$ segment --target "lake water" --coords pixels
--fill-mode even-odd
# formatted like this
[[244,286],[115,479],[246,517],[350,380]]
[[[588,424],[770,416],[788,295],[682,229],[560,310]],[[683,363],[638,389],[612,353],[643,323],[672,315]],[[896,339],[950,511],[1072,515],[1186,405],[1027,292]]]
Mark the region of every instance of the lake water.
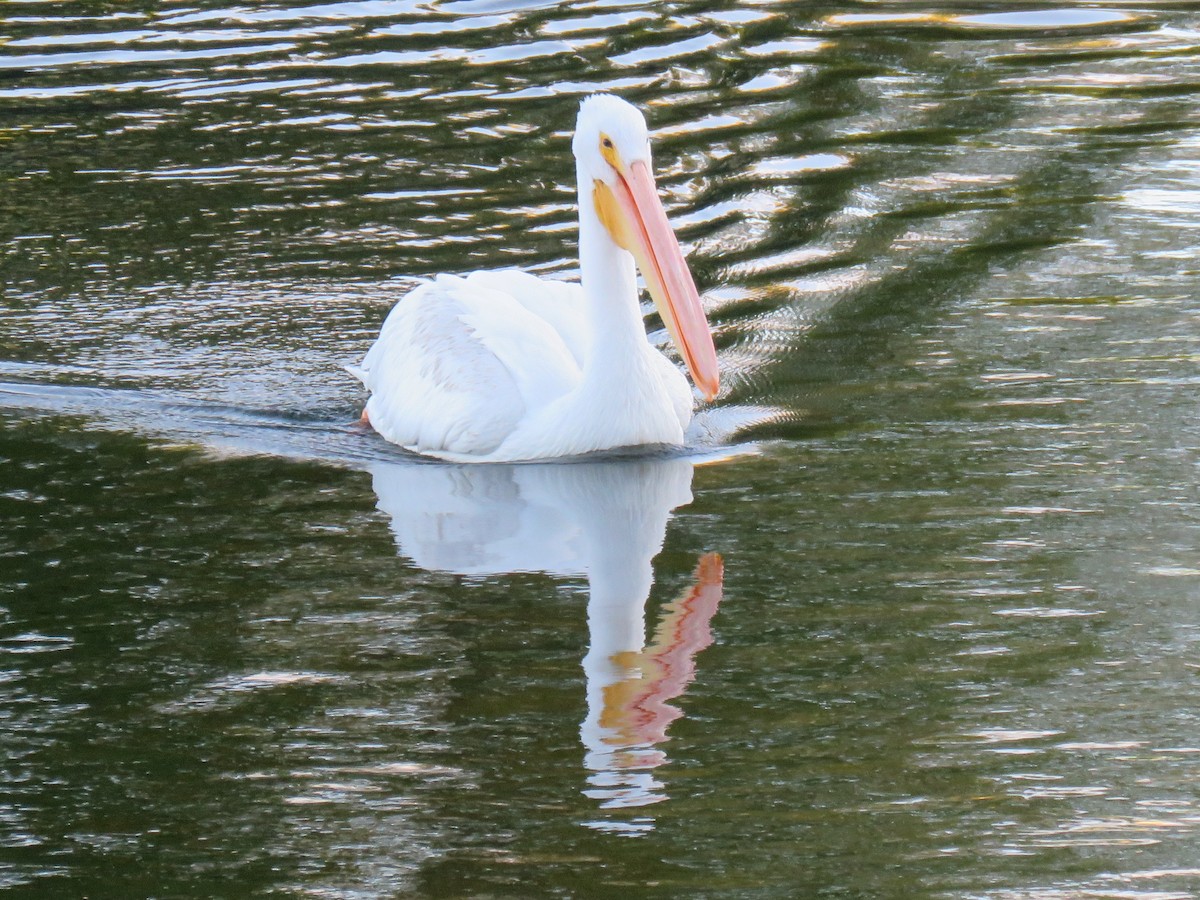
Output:
[[[17,896],[430,896],[1185,898],[1200,896],[1200,432],[1195,401],[1200,374],[1200,13],[1189,3],[632,2],[108,2],[8,0],[0,16],[0,887]],[[725,383],[688,457],[473,469],[418,462],[352,426],[364,398],[342,366],[359,361],[392,303],[422,275],[515,265],[569,279],[576,271],[570,132],[580,97],[615,90],[647,111],[661,187],[714,325]]]

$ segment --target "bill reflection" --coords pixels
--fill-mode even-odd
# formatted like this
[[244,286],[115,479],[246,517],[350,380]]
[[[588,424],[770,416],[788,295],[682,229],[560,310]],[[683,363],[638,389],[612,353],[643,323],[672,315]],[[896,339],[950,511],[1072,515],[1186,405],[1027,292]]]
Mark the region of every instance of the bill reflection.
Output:
[[588,712],[580,730],[589,777],[585,794],[599,801],[602,808],[639,807],[666,799],[663,785],[652,772],[668,760],[661,747],[669,724],[683,713],[668,702],[682,694],[695,675],[695,655],[712,642],[709,624],[722,596],[723,561],[717,553],[706,554],[697,563],[692,586],[661,611],[648,643],[645,605],[653,585],[652,561],[661,549],[672,510],[691,502],[692,463],[681,459],[615,460],[561,464],[467,466],[393,463],[371,468],[379,509],[388,515],[399,552],[425,569],[463,575],[496,575],[523,571],[588,578],[589,649],[584,659]]
[[645,628],[643,598],[637,602],[600,607],[593,597],[589,605],[590,649],[583,662],[587,679],[588,715],[580,731],[586,751],[585,764],[591,772],[587,794],[606,808],[642,806],[667,799],[662,784],[653,777],[652,770],[667,761],[665,753],[656,746],[665,740],[667,728],[683,712],[667,702],[681,695],[695,676],[695,655],[713,642],[709,625],[720,601],[723,587],[723,561],[718,553],[703,555],[694,574],[694,585],[663,610],[650,643],[643,647]]

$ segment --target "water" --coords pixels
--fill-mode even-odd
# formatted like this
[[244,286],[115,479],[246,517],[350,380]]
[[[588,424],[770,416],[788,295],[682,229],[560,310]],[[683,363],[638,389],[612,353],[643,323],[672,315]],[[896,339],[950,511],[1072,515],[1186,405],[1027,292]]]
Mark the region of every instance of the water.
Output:
[[[406,2],[115,4],[11,1],[4,5],[0,92],[0,522],[0,885],[16,896],[881,896],[1186,898],[1200,895],[1200,684],[1196,380],[1200,15],[1189,4],[631,3]],[[716,329],[725,385],[693,457],[478,469],[416,463],[350,426],[363,398],[341,366],[359,360],[393,301],[423,274],[510,265],[570,278],[575,268],[569,132],[580,96],[613,89],[648,111],[661,185]]]

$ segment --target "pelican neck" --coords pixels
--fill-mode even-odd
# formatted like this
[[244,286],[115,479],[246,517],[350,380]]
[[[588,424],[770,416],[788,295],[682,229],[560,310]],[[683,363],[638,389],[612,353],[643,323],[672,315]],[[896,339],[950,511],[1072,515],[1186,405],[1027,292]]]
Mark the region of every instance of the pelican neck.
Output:
[[[602,364],[611,377],[614,362],[644,351],[647,341],[639,303],[635,262],[631,254],[617,245],[599,218],[593,202],[591,177],[579,171],[579,251],[580,275],[592,340],[585,367],[589,369]],[[597,359],[597,351],[602,353],[604,360]]]

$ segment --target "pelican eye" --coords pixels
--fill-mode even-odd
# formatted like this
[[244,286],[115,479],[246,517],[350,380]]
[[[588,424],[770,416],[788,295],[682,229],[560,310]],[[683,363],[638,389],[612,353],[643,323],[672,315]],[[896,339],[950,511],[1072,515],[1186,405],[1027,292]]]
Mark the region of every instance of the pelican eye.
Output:
[[601,134],[600,147],[601,154],[605,160],[617,170],[621,172],[620,158],[614,142],[607,134]]

